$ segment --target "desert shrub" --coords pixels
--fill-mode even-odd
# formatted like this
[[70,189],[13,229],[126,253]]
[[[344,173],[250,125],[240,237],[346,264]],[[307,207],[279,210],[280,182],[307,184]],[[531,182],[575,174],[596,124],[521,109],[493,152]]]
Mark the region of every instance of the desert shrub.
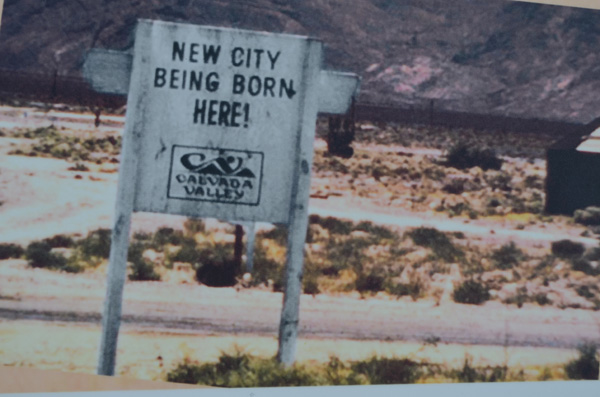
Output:
[[0,244],[0,260],[12,258],[19,258],[26,252],[20,245],[8,243]]
[[200,233],[204,233],[206,230],[206,226],[203,220],[202,219],[188,218],[184,223],[184,232],[186,236],[192,237],[197,234]]
[[578,347],[579,357],[571,361],[565,365],[565,372],[568,378],[578,380],[582,379],[589,380],[597,380],[599,372],[599,362],[597,358],[597,346],[592,343],[584,343]]
[[525,303],[531,300],[530,296],[528,295],[528,291],[526,287],[523,286],[518,288],[515,295],[509,297],[504,300],[503,303],[508,304],[513,304],[517,305],[518,308],[522,308],[524,304]]
[[529,175],[525,178],[524,183],[525,187],[532,189],[543,189],[544,187],[544,179],[541,177],[537,175]]
[[492,251],[491,258],[496,268],[504,270],[510,269],[518,265],[521,261],[525,259],[523,251],[518,248],[515,243],[511,241],[511,242],[502,246],[496,250]]
[[[490,175],[486,174],[485,179],[488,184],[492,190],[499,190],[509,192],[512,190],[512,176],[505,172],[498,172]],[[513,201],[521,198],[512,195]]]
[[268,280],[272,280],[273,284],[273,289],[276,291],[283,291],[284,283],[284,264],[277,261],[269,257],[259,240],[257,238],[257,242],[254,253],[252,274],[253,282],[257,284],[263,283],[267,284]]
[[25,251],[25,256],[28,261],[28,265],[35,268],[44,268],[56,270],[60,270],[64,269],[67,263],[67,259],[64,255],[51,252],[52,247],[48,243],[40,241],[35,241],[28,245]]
[[595,298],[595,295],[590,289],[587,285],[580,285],[575,288],[575,292],[580,296],[587,299],[591,299]]
[[463,179],[452,179],[446,183],[442,188],[442,192],[443,191],[447,193],[456,195],[461,194],[465,191],[465,180]]
[[389,294],[394,295],[398,297],[406,296],[410,296],[414,300],[416,300],[424,294],[425,284],[418,279],[414,281],[406,283],[398,283],[387,286],[386,290]]
[[376,225],[369,221],[360,221],[353,230],[363,231],[372,235],[379,240],[391,240],[397,238],[397,234],[388,228],[382,226]]
[[473,367],[470,359],[466,358],[465,359],[463,367],[459,370],[450,371],[449,377],[456,379],[462,383],[487,382],[498,382],[506,380],[508,373],[508,368],[505,366],[490,366],[481,368]]
[[574,212],[574,221],[581,224],[586,225],[600,225],[600,207],[591,206],[584,209],[579,209]]
[[333,217],[329,217],[323,218],[317,215],[310,215],[309,220],[309,224],[317,224],[323,228],[328,230],[330,233],[334,234],[347,235],[351,233],[353,228],[353,223],[349,221],[344,221]]
[[139,231],[133,233],[133,240],[138,241],[149,242],[151,241],[153,236],[152,233],[151,233]]
[[273,359],[257,358],[238,350],[232,354],[222,353],[217,362],[201,364],[186,362],[180,364],[173,370],[167,374],[167,380],[173,382],[196,384],[201,384],[219,387],[259,387],[282,386],[307,386],[323,384],[323,380],[314,373],[299,365],[295,365],[290,368],[286,368]]
[[75,242],[72,237],[65,235],[60,234],[49,238],[44,239],[43,241],[47,243],[53,248],[70,248],[74,246],[75,246]]
[[152,243],[152,247],[160,251],[164,246],[168,244],[175,245],[182,245],[184,239],[185,239],[182,231],[167,227],[163,227],[158,229],[154,235]]
[[236,285],[236,278],[241,271],[235,262],[233,256],[233,248],[231,244],[218,243],[206,248],[199,250],[200,262],[196,270],[196,277],[197,281],[205,285],[215,287],[226,287]]
[[543,306],[552,304],[552,301],[548,298],[546,294],[540,292],[532,296],[533,301],[535,301],[538,305]]
[[402,384],[415,383],[421,377],[423,373],[419,364],[409,359],[377,357],[373,357],[367,360],[356,362],[352,364],[352,370],[356,373],[366,376],[370,384]]
[[145,249],[143,245],[139,243],[134,243],[129,247],[128,256],[128,260],[131,264],[131,271],[128,277],[130,281],[156,281],[160,280],[160,275],[154,271],[154,264],[147,260],[142,255]]
[[386,278],[382,271],[378,271],[377,269],[372,269],[369,271],[362,271],[357,274],[357,278],[355,282],[356,290],[361,293],[368,292],[375,293],[384,290],[384,285]]
[[173,262],[182,262],[186,263],[195,264],[202,259],[194,241],[192,239],[191,243],[184,243],[181,247],[171,258]]
[[464,253],[459,249],[453,245],[449,238],[443,233],[434,228],[421,227],[409,231],[407,234],[413,241],[417,245],[431,249],[437,257],[447,262],[453,262],[463,257]]
[[287,243],[287,239],[288,233],[287,228],[283,225],[276,225],[271,229],[261,233],[262,237],[275,241],[278,245],[285,246]]
[[89,233],[85,238],[78,241],[77,244],[83,255],[88,258],[95,257],[108,258],[110,254],[111,238],[111,229],[99,229]]
[[580,271],[588,275],[595,276],[600,275],[600,267],[593,267],[591,263],[585,259],[581,258],[572,261],[571,265],[572,269],[576,271]]
[[320,293],[320,290],[318,284],[318,279],[316,275],[315,275],[310,274],[303,278],[302,283],[303,292],[304,294],[315,295]]
[[600,259],[600,247],[593,247],[585,252],[584,257],[584,259],[591,261],[599,261]]
[[559,240],[551,243],[551,251],[553,255],[562,259],[574,259],[578,258],[582,256],[585,250],[585,248],[583,244],[571,241],[572,240]]
[[85,165],[86,164],[80,162],[76,162],[74,166],[69,167],[68,170],[73,171],[82,172],[86,172],[91,170]]
[[481,149],[469,146],[463,143],[459,143],[451,148],[447,153],[444,165],[460,169],[467,169],[475,167],[479,167],[483,170],[491,169],[496,170],[500,169],[503,161],[495,155],[493,151],[489,149]]
[[331,238],[327,244],[326,258],[329,265],[323,272],[332,275],[336,275],[342,270],[350,268],[354,269],[357,274],[362,272],[363,264],[366,260],[364,250],[371,244],[368,239],[360,238],[349,238],[341,241]]
[[467,280],[454,289],[453,296],[453,300],[458,303],[471,304],[479,305],[490,299],[489,290],[482,284],[474,280]]

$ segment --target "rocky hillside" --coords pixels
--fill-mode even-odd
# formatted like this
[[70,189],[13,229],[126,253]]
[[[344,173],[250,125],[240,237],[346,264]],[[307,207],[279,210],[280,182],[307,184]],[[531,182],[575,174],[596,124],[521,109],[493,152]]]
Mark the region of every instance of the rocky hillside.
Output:
[[44,0],[6,0],[0,35],[0,68],[28,70],[64,75],[79,75],[85,49],[101,47],[125,50],[132,46],[131,29],[137,18],[145,18],[309,35],[321,38],[326,44],[326,63],[329,68],[354,71],[362,75],[364,80],[360,100],[366,102],[516,116],[586,122],[600,116],[600,47],[600,12],[587,10],[509,1],[441,0],[311,0],[296,1],[269,0]]

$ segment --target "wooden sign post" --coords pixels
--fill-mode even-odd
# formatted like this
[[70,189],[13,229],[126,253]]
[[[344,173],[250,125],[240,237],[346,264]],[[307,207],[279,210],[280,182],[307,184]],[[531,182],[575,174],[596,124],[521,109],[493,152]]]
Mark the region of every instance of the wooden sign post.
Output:
[[287,224],[289,228],[285,289],[279,336],[279,360],[287,365],[294,362],[301,284],[315,124],[317,112],[345,113],[360,82],[356,75],[320,71],[322,44],[317,40],[293,35],[273,34],[154,21],[140,20],[136,29],[133,55],[103,50],[94,50],[88,53],[83,73],[97,91],[129,95],[109,265],[98,373],[112,376],[114,370],[128,247],[131,214],[136,211],[176,214],[197,217],[209,217],[230,221],[262,221]]

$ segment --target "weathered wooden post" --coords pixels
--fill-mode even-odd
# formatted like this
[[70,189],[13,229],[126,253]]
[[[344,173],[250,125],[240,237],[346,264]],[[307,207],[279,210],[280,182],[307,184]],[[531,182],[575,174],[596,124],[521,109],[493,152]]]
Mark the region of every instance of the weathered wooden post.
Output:
[[103,50],[91,50],[84,65],[84,74],[97,91],[128,95],[127,113],[111,248],[98,370],[98,374],[113,375],[114,371],[123,289],[126,276],[126,264],[131,213],[135,211],[167,213],[198,217],[211,217],[228,221],[262,221],[287,224],[289,228],[285,291],[280,329],[279,359],[288,365],[294,361],[308,203],[316,112],[345,113],[358,87],[359,79],[356,75],[321,71],[321,41],[304,37],[141,20],[137,24],[133,55]]

